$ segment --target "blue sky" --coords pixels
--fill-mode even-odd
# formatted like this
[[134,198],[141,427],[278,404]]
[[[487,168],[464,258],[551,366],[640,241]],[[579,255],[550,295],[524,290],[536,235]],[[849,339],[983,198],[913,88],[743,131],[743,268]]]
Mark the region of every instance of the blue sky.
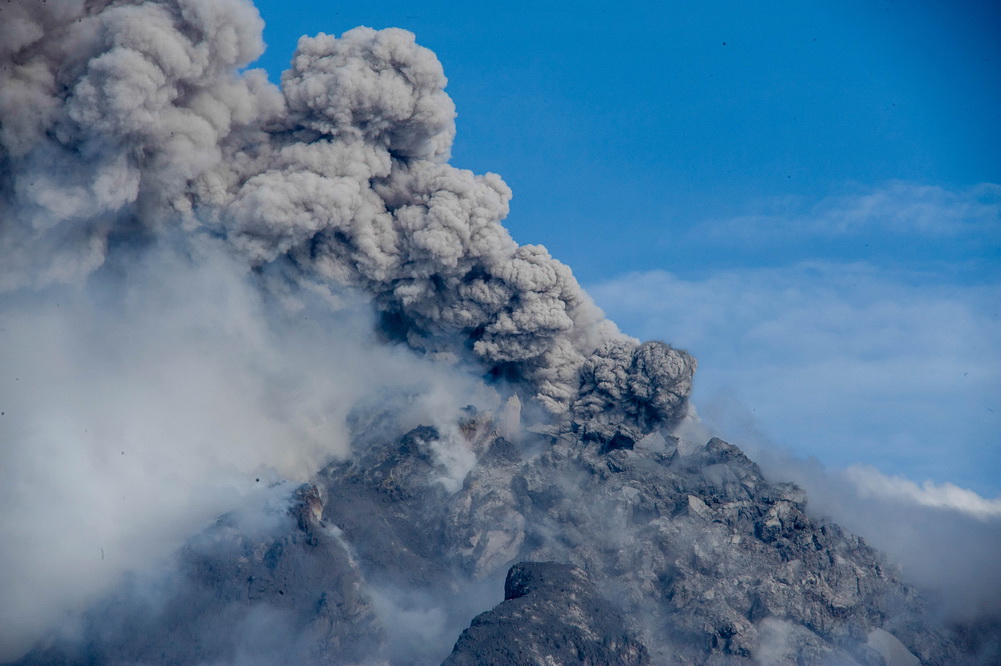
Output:
[[694,400],[705,418],[738,438],[761,438],[834,467],[859,463],[919,481],[952,482],[990,496],[1001,495],[1001,51],[1001,5],[992,1],[743,2],[597,3],[339,2],[258,0],[269,50],[259,62],[276,82],[301,34],[340,33],[358,25],[407,28],[442,61],[459,114],[452,164],[475,171],[500,173],[516,193],[507,225],[519,243],[541,243],[567,264],[626,333],[689,347],[701,361]]

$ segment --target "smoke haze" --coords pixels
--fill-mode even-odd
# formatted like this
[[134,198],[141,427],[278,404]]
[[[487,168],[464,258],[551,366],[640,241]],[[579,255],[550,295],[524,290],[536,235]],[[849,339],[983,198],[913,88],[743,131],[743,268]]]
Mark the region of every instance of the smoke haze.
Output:
[[349,455],[349,415],[375,400],[395,417],[387,429],[398,434],[423,423],[453,425],[464,405],[496,406],[497,395],[466,372],[418,358],[403,347],[389,348],[372,340],[372,313],[346,295],[338,312],[312,304],[292,313],[262,296],[247,273],[222,253],[200,253],[197,262],[172,250],[148,250],[110,276],[96,274],[86,288],[50,287],[40,292],[0,295],[0,403],[4,413],[0,422],[0,478],[1,530],[0,617],[0,659],[10,658],[54,624],[69,619],[128,571],[154,568],[191,535],[222,514],[241,506],[278,480],[307,481],[327,460]]
[[772,442],[749,410],[732,396],[721,396],[703,405],[705,423],[698,417],[678,424],[684,435],[702,437],[717,431],[724,432],[749,453],[772,479],[795,482],[808,492],[808,513],[822,519],[833,519],[887,555],[890,562],[901,567],[902,577],[928,593],[937,601],[936,609],[952,620],[968,620],[983,615],[1001,615],[1001,572],[996,564],[996,554],[1001,548],[1001,498],[991,499],[948,483],[938,484],[928,481],[921,485],[903,478],[884,474],[872,467],[859,465],[829,469],[816,460],[797,457]]

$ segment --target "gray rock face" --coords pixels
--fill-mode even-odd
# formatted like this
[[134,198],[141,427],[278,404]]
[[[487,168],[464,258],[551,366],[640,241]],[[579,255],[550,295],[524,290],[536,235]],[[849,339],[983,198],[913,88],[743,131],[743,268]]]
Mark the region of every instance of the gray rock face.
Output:
[[162,579],[129,581],[118,593],[90,611],[83,631],[85,641],[62,641],[30,653],[21,664],[175,664],[214,663],[268,664],[368,663],[382,648],[385,638],[366,595],[360,572],[330,527],[321,522],[319,497],[315,486],[304,486],[293,493],[292,505],[286,511],[249,521],[240,515],[228,515],[189,542],[179,556],[177,573]]
[[476,617],[459,638],[452,653],[443,663],[447,666],[473,666],[478,664],[599,665],[606,664],[644,665],[650,662],[645,647],[629,635],[617,610],[602,597],[582,570],[567,565],[548,562],[519,563],[510,569],[505,584],[505,601],[495,608]]
[[[453,434],[422,426],[399,438],[387,437],[374,418],[357,427],[355,456],[329,466],[264,525],[229,515],[188,544],[179,557],[179,572],[155,592],[134,584],[91,612],[82,643],[56,643],[32,653],[23,663],[384,663],[649,664],[963,664],[990,643],[967,636],[956,642],[924,617],[921,599],[870,546],[836,525],[819,523],[805,513],[806,497],[795,485],[769,482],[738,448],[715,438],[703,446],[656,432],[643,438],[626,429],[593,431],[569,422],[516,445],[504,438],[491,413],[471,413]],[[461,447],[473,467],[456,468],[448,448]]]
[[[627,433],[592,435],[571,426],[545,438],[539,454],[529,455],[489,430],[489,418],[480,414],[467,425],[478,460],[459,491],[450,494],[432,482],[433,463],[416,464],[409,434],[400,446],[378,446],[355,463],[332,466],[321,475],[328,503],[324,517],[340,526],[367,566],[366,576],[392,578],[397,585],[428,585],[437,573],[458,581],[494,576],[519,560],[560,562],[580,568],[625,618],[626,627],[646,646],[654,663],[793,663],[797,662],[880,663],[881,656],[866,642],[871,631],[882,628],[926,663],[952,663],[957,653],[944,636],[921,621],[921,601],[866,543],[833,524],[819,524],[804,513],[805,495],[792,484],[770,484],[738,448],[716,439],[701,447],[658,435],[639,440]],[[348,507],[361,503],[378,516],[380,529],[369,530]],[[419,433],[424,440],[439,437],[429,428]],[[492,644],[499,644],[499,629],[491,624]],[[504,626],[514,626],[504,611]],[[562,621],[555,611],[548,621]],[[482,621],[474,634],[485,631]]]

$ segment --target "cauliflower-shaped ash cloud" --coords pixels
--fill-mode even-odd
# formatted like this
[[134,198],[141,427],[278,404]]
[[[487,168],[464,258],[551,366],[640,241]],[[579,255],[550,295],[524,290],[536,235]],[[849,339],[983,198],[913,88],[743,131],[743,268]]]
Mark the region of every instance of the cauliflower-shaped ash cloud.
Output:
[[374,30],[369,28],[358,28],[345,33],[340,39],[326,34],[301,38],[290,69],[282,75],[282,88],[289,103],[290,119],[319,133],[341,138],[357,137],[386,149],[399,157],[438,160],[447,159],[455,133],[455,107],[444,90],[447,81],[440,64],[433,52],[417,45],[413,33],[399,29]]
[[613,428],[622,423],[633,424],[645,432],[661,422],[670,421],[682,415],[692,388],[692,379],[697,363],[686,351],[674,349],[663,342],[651,341],[636,345],[629,341],[615,340],[602,345],[586,359],[582,367],[580,396],[573,406],[573,415],[592,425],[592,429]]
[[0,54],[0,253],[6,267],[0,288],[81,280],[108,260],[109,248],[133,246],[167,235],[195,244],[223,239],[263,280],[366,292],[382,316],[386,335],[434,356],[476,363],[487,373],[506,378],[548,412],[587,418],[612,410],[645,429],[680,414],[695,366],[689,356],[659,343],[640,344],[621,334],[593,303],[569,270],[540,246],[517,246],[503,224],[512,192],[497,174],[477,175],[447,164],[455,131],[455,111],[438,58],[405,30],[357,28],[342,35],[302,38],[278,89],[258,70],[238,71],[262,51],[261,21],[255,9],[243,0],[43,3],[17,0],[4,5]]

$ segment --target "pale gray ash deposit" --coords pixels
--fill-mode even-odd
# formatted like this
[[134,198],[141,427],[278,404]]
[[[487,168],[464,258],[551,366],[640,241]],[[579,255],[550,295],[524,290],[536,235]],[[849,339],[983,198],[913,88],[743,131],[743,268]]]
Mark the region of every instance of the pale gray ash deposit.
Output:
[[998,663],[997,625],[991,618],[950,625],[863,540],[810,513],[800,488],[768,479],[738,448],[718,439],[690,441],[677,428],[695,413],[688,399],[697,362],[687,353],[660,341],[640,342],[620,332],[545,247],[516,244],[502,224],[512,192],[496,174],[477,175],[448,164],[456,116],[440,63],[409,31],[360,29],[302,39],[278,87],[261,71],[242,69],[262,52],[260,15],[247,0],[8,0],[0,5],[0,362],[0,662],[26,664],[605,664],[911,664]]

